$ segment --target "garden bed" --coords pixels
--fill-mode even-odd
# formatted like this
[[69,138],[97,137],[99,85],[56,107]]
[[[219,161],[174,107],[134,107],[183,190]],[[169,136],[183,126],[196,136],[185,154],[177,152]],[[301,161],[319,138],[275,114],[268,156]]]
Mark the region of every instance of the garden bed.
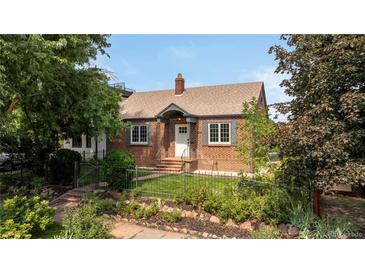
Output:
[[[226,239],[244,239],[251,238],[251,232],[258,229],[261,225],[267,228],[276,228],[256,220],[246,220],[241,223],[237,223],[230,219],[226,222],[222,223],[219,218],[213,215],[196,209],[191,205],[184,203],[177,205],[175,201],[169,200],[162,200],[153,198],[139,197],[125,201],[129,204],[138,201],[138,208],[147,208],[152,205],[158,203],[160,208],[158,213],[148,218],[138,218],[135,213],[119,215],[116,219],[142,225],[147,227],[156,228],[161,230],[178,232],[190,235],[199,238]],[[175,210],[181,214],[181,220],[173,223],[166,222],[163,215],[167,212],[171,213]],[[286,235],[281,235],[286,238],[291,236]],[[111,210],[109,214],[114,215]]]
[[200,238],[224,239],[231,238],[243,238],[241,239],[249,238],[249,232],[242,230],[238,228],[231,228],[227,227],[207,221],[203,221],[198,219],[194,219],[186,217],[182,218],[182,220],[172,224],[167,223],[163,218],[163,214],[164,213],[160,212],[147,220],[135,218],[134,216],[129,216],[121,219],[121,220],[141,225],[148,227],[160,229],[161,230],[178,232],[191,235]]

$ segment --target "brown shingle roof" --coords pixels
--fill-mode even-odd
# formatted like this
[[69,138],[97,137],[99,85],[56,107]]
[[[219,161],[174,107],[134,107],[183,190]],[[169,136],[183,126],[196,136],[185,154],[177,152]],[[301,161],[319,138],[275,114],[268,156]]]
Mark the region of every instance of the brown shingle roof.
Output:
[[253,97],[259,98],[260,92],[263,88],[263,82],[253,82],[251,83],[244,83],[209,86],[186,88],[182,96],[176,96],[174,89],[166,90],[143,92],[137,92],[132,95],[121,103],[121,111],[122,117],[126,119],[133,118],[150,118],[154,117],[160,112],[172,103],[185,110],[190,114],[195,116],[216,115],[241,115],[243,102],[251,101]]

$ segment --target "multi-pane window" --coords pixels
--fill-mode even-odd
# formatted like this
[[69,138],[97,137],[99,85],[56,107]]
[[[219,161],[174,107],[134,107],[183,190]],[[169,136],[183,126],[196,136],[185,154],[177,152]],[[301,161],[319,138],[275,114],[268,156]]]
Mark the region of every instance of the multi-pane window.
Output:
[[147,125],[134,125],[132,126],[131,135],[131,143],[134,144],[147,144]]
[[81,135],[79,136],[74,136],[72,139],[72,147],[78,148],[82,147],[82,137]]
[[209,123],[209,144],[230,144],[230,123]]
[[220,142],[223,143],[229,143],[230,139],[230,133],[229,135],[230,131],[229,124],[227,123],[222,124],[224,123],[220,124]]
[[187,127],[179,127],[179,132],[180,134],[184,134],[187,133]]
[[209,124],[210,130],[210,135],[209,142],[212,143],[218,143],[219,141],[219,124]]

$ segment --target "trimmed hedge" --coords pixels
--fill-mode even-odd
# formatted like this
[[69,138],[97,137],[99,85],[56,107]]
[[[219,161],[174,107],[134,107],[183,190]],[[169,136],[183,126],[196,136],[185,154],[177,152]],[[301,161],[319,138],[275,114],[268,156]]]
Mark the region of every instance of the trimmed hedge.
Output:
[[73,185],[74,169],[74,162],[81,162],[82,158],[81,154],[79,152],[68,149],[61,149],[57,151],[55,156],[51,159],[49,163],[50,173],[50,179],[53,184],[68,185]]
[[133,155],[125,151],[112,151],[107,153],[103,160],[102,165],[102,169],[103,177],[112,189],[122,190],[128,187],[131,182],[133,178],[133,173],[126,170],[135,168],[135,160]]

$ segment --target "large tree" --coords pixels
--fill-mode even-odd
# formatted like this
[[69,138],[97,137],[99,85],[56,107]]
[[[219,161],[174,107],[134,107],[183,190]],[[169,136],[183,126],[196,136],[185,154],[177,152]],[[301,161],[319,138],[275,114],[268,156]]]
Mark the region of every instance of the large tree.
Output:
[[279,146],[283,155],[286,159],[282,180],[300,183],[313,182],[317,187],[324,188],[336,183],[360,185],[365,183],[365,35],[285,35],[280,38],[288,43],[286,48],[278,45],[271,47],[270,53],[275,53],[279,64],[276,70],[277,73],[288,73],[290,78],[285,80],[281,84],[287,94],[294,98],[288,105],[281,105],[280,110],[288,112],[288,121],[280,125],[273,142]]
[[[34,153],[40,155],[52,151],[57,145],[58,139],[79,134],[86,133],[93,137],[104,131],[111,136],[115,136],[123,124],[118,114],[119,110],[118,103],[121,99],[121,95],[117,90],[108,88],[108,75],[104,70],[92,64],[98,54],[106,54],[106,48],[110,46],[105,35],[0,35],[0,137],[2,149],[8,149],[12,139],[26,139],[31,140]],[[6,111],[13,102],[14,109],[5,115]]]

